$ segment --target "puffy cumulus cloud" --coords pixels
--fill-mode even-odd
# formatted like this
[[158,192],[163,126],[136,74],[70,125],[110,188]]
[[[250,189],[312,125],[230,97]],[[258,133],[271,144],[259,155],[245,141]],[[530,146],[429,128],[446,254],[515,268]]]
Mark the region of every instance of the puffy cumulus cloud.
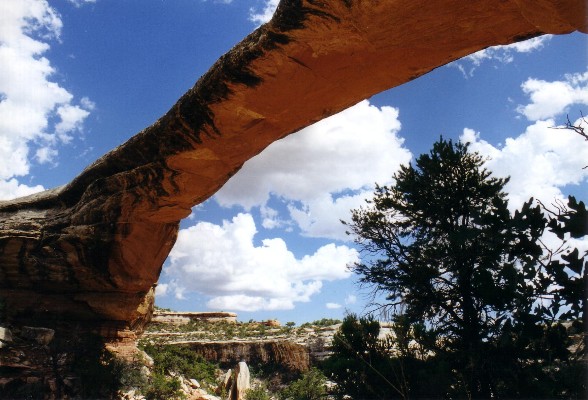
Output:
[[531,197],[537,198],[547,204],[564,197],[560,188],[570,184],[580,184],[588,178],[588,169],[583,169],[588,159],[588,147],[581,136],[566,130],[553,129],[555,122],[551,120],[537,122],[527,128],[524,133],[514,138],[508,138],[502,147],[498,148],[481,139],[479,134],[470,129],[465,129],[461,137],[462,141],[472,143],[471,149],[491,158],[487,162],[487,167],[497,176],[510,176],[510,180],[506,187],[511,203],[511,207],[518,208]]
[[[380,108],[370,105],[369,101],[364,101],[338,114],[326,119],[272,144],[262,153],[246,163],[242,169],[216,194],[215,199],[223,206],[241,205],[247,210],[260,206],[264,211],[264,227],[287,224],[288,220],[296,223],[307,236],[345,239],[345,234],[339,219],[348,219],[350,209],[358,207],[371,192],[375,182],[386,183],[401,164],[409,163],[411,156],[409,150],[403,147],[403,139],[398,136],[401,125],[398,118],[398,110],[387,106]],[[265,208],[271,194],[288,204],[289,216],[281,218],[276,211]]]
[[339,309],[343,306],[337,303],[335,303],[329,302],[325,304],[325,307],[328,309]]
[[261,9],[255,8],[251,8],[249,17],[251,22],[253,22],[257,27],[269,21],[272,17],[279,3],[279,0],[265,0],[263,5]]
[[72,133],[81,130],[82,124],[91,109],[91,102],[86,98],[78,104],[73,103],[74,96],[58,84],[50,80],[55,71],[48,59],[42,55],[49,49],[49,41],[58,40],[62,27],[62,22],[57,12],[45,0],[7,0],[0,2],[0,13],[2,20],[0,27],[0,179],[1,183],[0,196],[5,199],[18,196],[23,193],[41,190],[41,186],[29,187],[16,181],[15,177],[23,176],[29,173],[31,159],[30,150],[34,148],[33,157],[40,163],[53,162],[57,154],[57,146],[72,141]]
[[265,310],[292,309],[296,302],[308,302],[312,296],[321,290],[322,282],[348,278],[351,274],[346,265],[359,261],[357,250],[348,247],[331,244],[320,247],[314,254],[305,256],[300,259],[296,258],[281,238],[263,239],[260,245],[255,244],[254,239],[257,229],[251,214],[237,214],[231,221],[225,221],[220,225],[202,222],[180,231],[175,245],[169,257],[169,265],[165,271],[177,293],[195,292],[211,297],[207,304],[210,308],[248,311]]
[[[488,167],[497,176],[510,176],[511,178],[506,188],[511,200],[511,207],[517,208],[532,196],[547,204],[564,198],[560,189],[567,185],[579,185],[588,178],[588,169],[583,169],[588,159],[588,145],[580,135],[565,129],[554,129],[557,124],[553,118],[565,114],[569,106],[576,104],[588,105],[588,72],[582,73],[565,75],[564,80],[551,82],[531,79],[522,84],[522,89],[529,97],[529,103],[516,108],[533,122],[520,136],[508,138],[502,147],[496,147],[481,139],[480,134],[470,129],[465,128],[460,140],[473,143],[471,149],[489,157]],[[580,117],[574,124],[586,124]]]
[[158,297],[166,296],[169,288],[170,284],[166,283],[160,283],[156,286],[155,291],[155,296],[160,296]]
[[530,103],[525,105],[520,105],[517,110],[527,118],[532,121],[554,117],[565,112],[570,105],[575,104],[588,105],[588,71],[583,73],[571,74],[565,75],[563,80],[550,82],[532,78],[524,82],[521,86],[524,93],[528,95],[530,99]]
[[500,45],[487,48],[467,56],[455,62],[449,64],[449,66],[458,68],[466,78],[473,76],[476,68],[486,61],[495,61],[506,64],[510,63],[514,61],[515,54],[520,53],[528,53],[542,49],[549,41],[553,35],[544,35],[508,45]]
[[287,231],[291,231],[291,227],[293,222],[288,220],[282,219],[279,215],[278,210],[268,206],[261,206],[260,209],[260,214],[262,218],[262,225],[265,229],[286,228]]
[[[548,207],[553,204],[567,204],[562,188],[568,185],[580,185],[588,179],[588,169],[584,169],[588,155],[588,146],[584,138],[574,132],[564,129],[555,129],[556,121],[552,119],[565,113],[568,107],[574,104],[587,104],[587,90],[588,72],[583,74],[568,74],[563,81],[548,82],[532,79],[527,80],[522,86],[523,90],[530,98],[530,103],[526,105],[519,105],[518,110],[533,122],[520,136],[507,138],[503,146],[497,147],[482,139],[479,133],[471,129],[464,129],[461,140],[472,144],[470,149],[488,157],[487,166],[496,176],[511,176],[505,189],[509,197],[511,210],[517,209],[531,197],[538,199]],[[548,248],[555,249],[561,245],[561,241],[551,232],[546,232],[541,240]],[[581,251],[588,251],[588,238],[576,239],[568,239],[567,245],[571,248],[577,248]],[[586,124],[582,117],[573,123],[577,126]]]
[[8,199],[17,197],[21,197],[33,194],[44,190],[43,186],[39,185],[33,186],[28,186],[24,184],[20,184],[16,179],[13,178],[8,180],[4,180],[0,179],[0,199]]
[[290,204],[288,208],[291,218],[300,228],[305,235],[310,237],[325,238],[329,238],[341,240],[347,240],[348,238],[340,221],[343,220],[350,220],[350,210],[355,209],[364,204],[366,199],[373,197],[373,189],[368,190],[361,190],[357,194],[349,195],[345,195],[335,198],[329,193],[319,194],[314,198],[308,200],[302,205]]

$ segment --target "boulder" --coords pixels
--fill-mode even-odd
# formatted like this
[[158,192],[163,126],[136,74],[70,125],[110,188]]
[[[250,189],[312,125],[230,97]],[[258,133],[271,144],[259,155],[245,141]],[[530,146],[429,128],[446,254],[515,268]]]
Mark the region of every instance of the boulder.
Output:
[[53,329],[41,327],[34,327],[24,326],[21,331],[20,336],[25,339],[32,340],[41,345],[47,345],[53,340],[55,333]]
[[0,348],[2,348],[6,346],[11,342],[13,341],[12,333],[8,328],[0,326]]
[[251,388],[251,378],[250,374],[249,369],[245,361],[240,361],[234,369],[233,376],[234,376],[233,385],[229,399],[230,400],[244,400],[246,396],[246,392]]

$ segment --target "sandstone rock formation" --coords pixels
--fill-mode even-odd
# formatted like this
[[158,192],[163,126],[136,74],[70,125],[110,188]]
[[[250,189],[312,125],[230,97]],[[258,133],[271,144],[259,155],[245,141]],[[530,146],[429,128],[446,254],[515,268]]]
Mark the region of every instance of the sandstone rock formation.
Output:
[[444,64],[488,46],[511,43],[546,33],[561,34],[587,29],[586,0],[437,0],[433,1],[283,0],[271,22],[256,30],[215,63],[207,73],[158,121],[92,164],[68,185],[24,198],[0,203],[0,305],[5,323],[54,327],[71,326],[98,331],[107,338],[127,337],[132,330],[140,331],[152,313],[153,289],[164,262],[176,238],[180,220],[188,216],[192,207],[210,197],[248,160],[279,139],[378,92],[414,79]]
[[227,400],[245,400],[247,390],[251,389],[251,376],[249,372],[249,368],[245,361],[239,361],[236,367],[226,372],[224,386],[228,393]]
[[187,324],[192,321],[222,322],[231,323],[237,323],[237,314],[230,312],[168,312],[156,311],[152,317],[152,322],[156,322],[169,324],[182,325]]
[[243,360],[251,365],[272,365],[291,372],[302,372],[307,371],[310,367],[310,358],[307,346],[286,340],[262,340],[258,341],[227,341],[205,342],[200,341],[188,342],[171,342],[170,345],[186,346],[207,360],[218,363],[222,366],[227,367],[232,366],[236,363]]

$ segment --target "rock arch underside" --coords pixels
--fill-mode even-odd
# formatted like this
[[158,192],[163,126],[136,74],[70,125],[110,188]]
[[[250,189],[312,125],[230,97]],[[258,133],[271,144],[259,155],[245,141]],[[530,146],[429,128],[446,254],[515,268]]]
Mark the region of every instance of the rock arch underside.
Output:
[[67,185],[24,198],[0,203],[0,300],[4,320],[10,324],[59,327],[78,326],[96,331],[108,338],[124,337],[141,331],[152,312],[154,288],[164,262],[175,241],[180,220],[188,216],[192,207],[210,197],[247,161],[275,141],[342,110],[373,94],[402,84],[447,63],[492,45],[508,44],[544,34],[564,34],[576,31],[588,32],[585,0],[416,0],[283,0],[271,21],[254,31],[218,60],[176,104],[156,122],[95,162]]

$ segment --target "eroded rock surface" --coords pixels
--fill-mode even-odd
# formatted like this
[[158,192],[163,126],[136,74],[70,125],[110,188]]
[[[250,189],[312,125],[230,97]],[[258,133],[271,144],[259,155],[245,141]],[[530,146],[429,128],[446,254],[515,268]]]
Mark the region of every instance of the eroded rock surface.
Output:
[[214,194],[246,161],[277,140],[376,93],[414,79],[446,63],[489,46],[510,43],[547,33],[563,34],[579,30],[587,32],[585,0],[439,0],[433,1],[283,0],[271,22],[259,28],[226,54],[158,121],[88,167],[68,185],[31,196],[0,203],[0,300],[3,319],[9,324],[56,328],[73,326],[98,332],[106,338],[127,338],[131,331],[140,331],[152,313],[153,289],[165,260],[176,239],[180,220],[188,215],[192,207]]
[[172,312],[156,311],[152,317],[152,322],[162,323],[166,324],[183,325],[196,321],[204,321],[212,323],[219,322],[223,322],[232,324],[236,324],[237,320],[237,314],[230,312]]
[[231,367],[243,360],[250,365],[272,365],[291,372],[302,372],[307,371],[310,367],[310,357],[308,347],[301,344],[294,343],[288,340],[260,340],[258,341],[227,341],[205,342],[200,341],[188,342],[170,342],[169,345],[185,346],[209,361],[216,362],[225,367]]

